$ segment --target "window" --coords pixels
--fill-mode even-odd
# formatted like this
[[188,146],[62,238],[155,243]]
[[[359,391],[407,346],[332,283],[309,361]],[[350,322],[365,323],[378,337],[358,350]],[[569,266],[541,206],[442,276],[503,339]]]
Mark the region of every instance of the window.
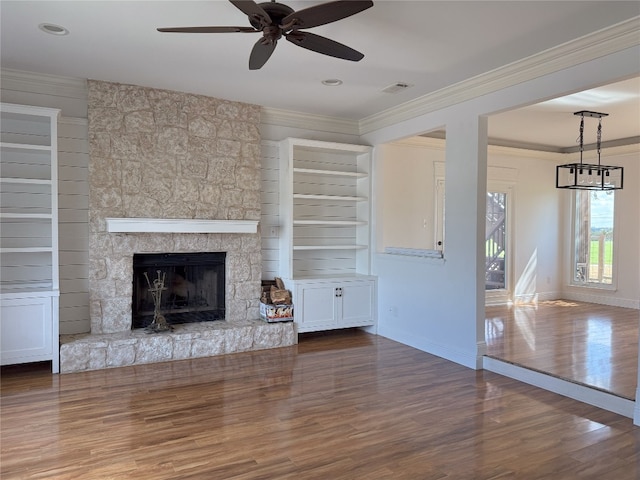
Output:
[[487,192],[486,211],[486,217],[485,248],[486,255],[485,260],[485,290],[489,290],[506,289],[507,285],[506,281],[508,244],[507,237],[507,193],[503,192]]
[[614,280],[613,264],[614,252],[614,191],[599,191],[575,190],[573,215],[574,219],[574,231],[572,277],[572,285],[613,286]]

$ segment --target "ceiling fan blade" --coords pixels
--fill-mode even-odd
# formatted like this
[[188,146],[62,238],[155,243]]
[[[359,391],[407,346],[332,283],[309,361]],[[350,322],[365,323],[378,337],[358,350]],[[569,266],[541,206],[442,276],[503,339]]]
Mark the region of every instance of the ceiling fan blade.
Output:
[[275,41],[271,42],[267,41],[263,37],[255,43],[250,56],[249,63],[249,70],[257,70],[261,68],[267,61],[270,57],[275,49],[277,42]]
[[292,43],[299,46],[319,53],[337,58],[353,61],[360,61],[365,55],[343,44],[321,36],[307,32],[297,31],[286,35],[286,39]]
[[157,28],[157,31],[161,32],[184,33],[223,33],[246,32],[244,33],[261,32],[252,27],[230,26],[204,26],[200,27],[179,27]]
[[253,0],[229,0],[230,2],[244,13],[251,19],[257,20],[258,23],[264,27],[270,25],[272,22],[271,18],[265,10]]
[[285,30],[294,29],[306,29],[333,22],[353,15],[369,8],[373,6],[373,2],[369,0],[338,0],[310,7],[294,12],[282,19],[281,24]]

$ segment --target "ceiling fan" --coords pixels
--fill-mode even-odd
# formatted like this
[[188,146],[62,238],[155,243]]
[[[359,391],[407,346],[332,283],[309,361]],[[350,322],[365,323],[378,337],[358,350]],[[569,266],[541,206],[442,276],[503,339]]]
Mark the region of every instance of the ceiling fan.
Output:
[[363,54],[347,46],[328,38],[301,30],[334,22],[358,13],[373,6],[373,2],[369,0],[339,0],[321,4],[296,11],[288,6],[275,1],[258,3],[253,0],[228,0],[248,17],[251,27],[232,26],[173,27],[156,29],[160,32],[191,33],[231,33],[235,32],[250,33],[262,32],[263,37],[254,44],[249,60],[249,70],[259,70],[271,56],[279,39],[284,36],[291,43],[322,54],[351,61],[358,61],[364,58]]

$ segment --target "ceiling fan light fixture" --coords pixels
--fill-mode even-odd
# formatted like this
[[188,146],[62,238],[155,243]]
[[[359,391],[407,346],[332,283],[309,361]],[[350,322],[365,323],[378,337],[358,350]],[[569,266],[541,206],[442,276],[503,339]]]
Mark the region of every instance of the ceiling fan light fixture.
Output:
[[343,84],[343,81],[339,79],[331,78],[333,79],[328,79],[322,80],[322,82],[321,83],[326,86],[338,86]]
[[236,26],[167,27],[156,28],[157,31],[168,33],[231,33],[235,32],[252,33],[263,33],[263,38],[254,44],[249,61],[249,70],[259,70],[271,56],[278,40],[283,37],[295,45],[327,56],[356,62],[364,59],[364,54],[338,42],[303,30],[334,22],[352,16],[373,6],[373,0],[335,0],[308,7],[297,11],[288,6],[275,1],[258,3],[254,0],[229,0],[232,4],[246,15],[252,27]]
[[62,36],[69,34],[69,30],[62,26],[50,23],[42,23],[37,26],[40,30],[48,34]]

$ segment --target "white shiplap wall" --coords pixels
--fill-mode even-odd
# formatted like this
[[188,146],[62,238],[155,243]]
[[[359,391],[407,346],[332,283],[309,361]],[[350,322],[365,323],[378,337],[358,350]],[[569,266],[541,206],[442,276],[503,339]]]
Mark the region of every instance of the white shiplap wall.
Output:
[[88,146],[88,127],[86,119],[62,117],[59,123],[58,155],[59,197],[59,224],[60,334],[82,333],[90,331],[89,307],[88,226],[89,193],[88,172],[89,159]]
[[262,148],[262,170],[261,219],[262,249],[262,279],[270,280],[279,275],[279,242],[278,237],[280,221],[279,212],[279,143],[274,141],[263,140],[261,144]]

